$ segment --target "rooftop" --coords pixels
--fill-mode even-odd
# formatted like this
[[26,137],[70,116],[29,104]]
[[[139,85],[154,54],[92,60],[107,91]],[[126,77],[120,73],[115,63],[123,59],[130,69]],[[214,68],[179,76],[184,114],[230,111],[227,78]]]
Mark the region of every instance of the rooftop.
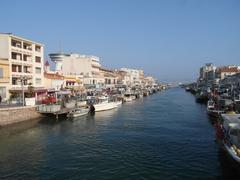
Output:
[[0,35],[4,35],[12,37],[12,38],[21,40],[31,43],[36,44],[41,46],[45,46],[41,43],[39,43],[25,38],[18,36],[17,36],[12,33],[0,33]]

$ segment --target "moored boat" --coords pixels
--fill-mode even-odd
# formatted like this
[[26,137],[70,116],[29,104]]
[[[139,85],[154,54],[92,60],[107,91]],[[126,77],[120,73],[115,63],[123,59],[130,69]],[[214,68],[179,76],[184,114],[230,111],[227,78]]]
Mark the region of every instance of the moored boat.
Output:
[[90,109],[80,108],[76,108],[74,109],[67,114],[68,115],[66,116],[71,118],[83,116],[88,114],[89,110]]
[[108,97],[102,96],[104,97],[99,97],[99,103],[93,105],[95,109],[95,112],[110,110],[116,108],[118,107],[116,106],[118,106],[116,102],[109,102],[109,101]]
[[230,156],[238,163],[240,163],[240,114],[222,114],[222,117],[223,123],[216,126],[217,128],[217,136],[220,141],[223,145],[223,147]]
[[125,93],[124,96],[123,100],[124,98],[124,102],[130,102],[136,99],[136,96],[130,93]]
[[207,111],[208,115],[215,118],[219,118],[222,113],[224,113],[224,111],[222,110],[218,110],[220,109],[216,107],[218,107],[213,100],[209,100],[207,104]]
[[116,106],[120,106],[122,103],[122,101],[117,101],[115,102]]

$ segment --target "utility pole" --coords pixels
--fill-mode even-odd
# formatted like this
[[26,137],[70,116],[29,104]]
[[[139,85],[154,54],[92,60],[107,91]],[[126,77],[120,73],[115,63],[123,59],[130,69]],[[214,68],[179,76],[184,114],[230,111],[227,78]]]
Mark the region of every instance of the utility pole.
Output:
[[25,99],[24,86],[24,81],[28,79],[26,76],[20,76],[21,85],[22,89],[22,106],[26,105],[25,104]]

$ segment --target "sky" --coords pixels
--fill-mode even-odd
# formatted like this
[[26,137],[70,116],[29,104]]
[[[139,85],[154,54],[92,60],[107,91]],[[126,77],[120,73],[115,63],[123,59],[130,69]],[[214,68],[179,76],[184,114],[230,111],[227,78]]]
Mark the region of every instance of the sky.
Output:
[[37,1],[29,0],[0,0],[0,32],[8,32],[45,44],[45,58],[49,60],[49,53],[59,52],[61,50],[67,53],[76,53],[100,56],[102,66],[113,69],[124,67],[143,69],[147,75],[153,75],[160,81],[190,81],[196,79],[199,73],[199,68],[206,63],[211,62],[217,65],[224,65],[233,64],[240,65],[240,0],[66,0],[41,0]]

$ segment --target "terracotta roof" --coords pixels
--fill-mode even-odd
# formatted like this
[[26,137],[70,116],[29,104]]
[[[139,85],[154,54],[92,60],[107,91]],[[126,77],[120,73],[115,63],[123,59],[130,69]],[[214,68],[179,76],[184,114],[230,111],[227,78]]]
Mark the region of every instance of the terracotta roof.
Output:
[[218,69],[218,72],[223,73],[235,73],[233,72],[237,73],[239,72],[239,71],[237,67],[222,67]]
[[44,76],[45,78],[52,79],[56,79],[63,80],[64,78],[65,77],[57,73],[46,73],[45,71]]

